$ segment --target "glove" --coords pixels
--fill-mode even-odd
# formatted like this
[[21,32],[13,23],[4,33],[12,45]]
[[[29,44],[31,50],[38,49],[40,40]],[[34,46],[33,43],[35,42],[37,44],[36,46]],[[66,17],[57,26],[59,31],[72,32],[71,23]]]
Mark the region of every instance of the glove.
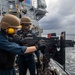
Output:
[[46,47],[45,42],[45,40],[41,39],[43,40],[39,40],[36,45],[35,45],[37,50],[41,50],[42,53],[43,51],[43,54]]

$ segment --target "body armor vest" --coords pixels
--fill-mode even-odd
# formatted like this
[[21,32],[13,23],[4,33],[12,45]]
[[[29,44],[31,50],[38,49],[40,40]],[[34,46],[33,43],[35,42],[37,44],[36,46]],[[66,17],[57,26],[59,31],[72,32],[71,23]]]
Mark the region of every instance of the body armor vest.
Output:
[[4,50],[0,50],[0,70],[3,70],[12,69],[14,65],[15,55],[15,54],[10,53]]

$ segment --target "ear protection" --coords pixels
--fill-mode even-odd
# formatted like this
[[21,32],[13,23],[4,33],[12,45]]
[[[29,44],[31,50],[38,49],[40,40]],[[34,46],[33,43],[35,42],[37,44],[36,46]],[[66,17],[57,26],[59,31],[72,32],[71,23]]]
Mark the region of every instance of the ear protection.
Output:
[[20,25],[20,29],[22,29],[22,27],[24,26]]
[[[15,33],[15,29],[13,28],[7,28],[6,31],[7,34],[14,34]],[[20,25],[20,29],[22,29],[22,25]]]
[[6,33],[9,34],[14,34],[15,32],[14,28],[8,28],[7,30],[6,28]]

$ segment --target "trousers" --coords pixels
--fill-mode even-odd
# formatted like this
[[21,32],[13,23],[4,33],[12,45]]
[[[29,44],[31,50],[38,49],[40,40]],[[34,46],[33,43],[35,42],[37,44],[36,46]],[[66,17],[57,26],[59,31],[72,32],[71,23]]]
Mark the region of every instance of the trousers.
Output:
[[19,75],[26,75],[27,73],[27,69],[29,69],[30,75],[35,75],[35,62],[33,54],[32,56],[28,56],[26,59],[24,56],[18,56],[18,63],[19,71]]

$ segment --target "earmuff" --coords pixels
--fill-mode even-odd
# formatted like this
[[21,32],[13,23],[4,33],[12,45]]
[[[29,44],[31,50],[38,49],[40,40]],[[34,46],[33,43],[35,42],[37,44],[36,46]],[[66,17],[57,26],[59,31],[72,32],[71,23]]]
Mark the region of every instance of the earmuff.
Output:
[[14,34],[15,32],[14,28],[8,28],[7,30],[6,28],[6,33],[9,34]]
[[22,29],[22,27],[24,26],[20,25],[20,29]]
[[[14,34],[15,33],[15,29],[13,28],[7,28],[6,31],[7,34]],[[20,25],[20,30],[22,27],[22,25]]]

